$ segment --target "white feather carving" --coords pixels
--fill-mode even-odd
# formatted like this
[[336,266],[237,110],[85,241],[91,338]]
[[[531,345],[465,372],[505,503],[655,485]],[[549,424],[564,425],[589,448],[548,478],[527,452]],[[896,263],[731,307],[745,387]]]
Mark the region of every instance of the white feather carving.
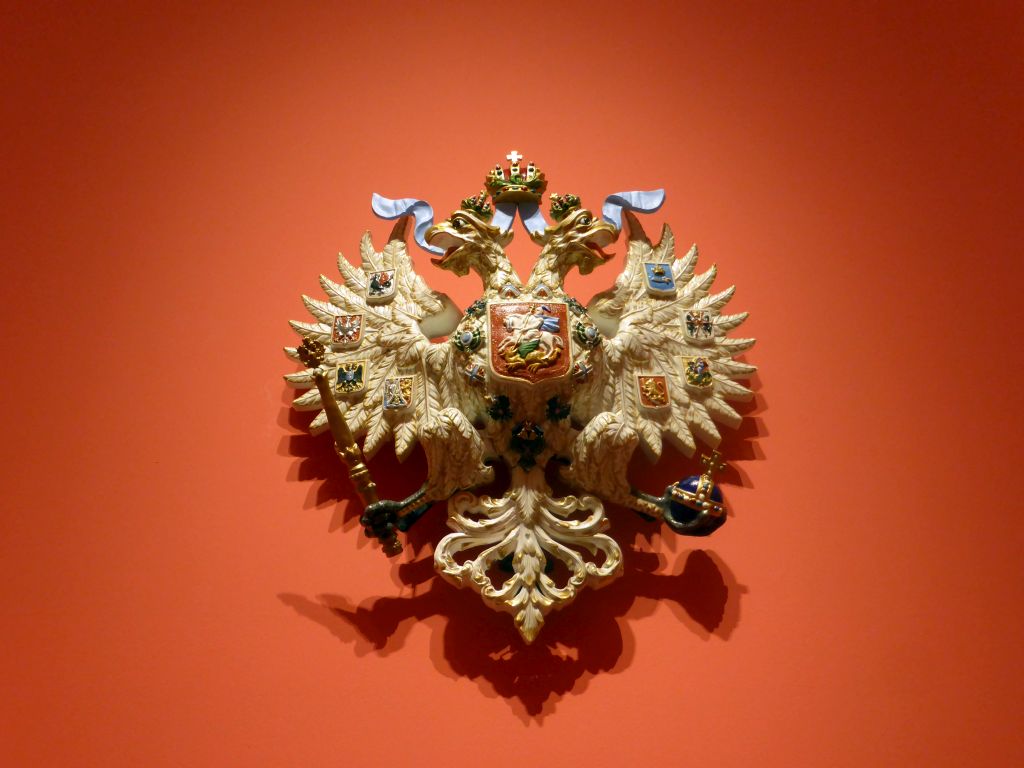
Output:
[[[362,314],[362,341],[356,349],[327,353],[325,364],[332,387],[339,363],[361,361],[365,364],[363,390],[338,397],[350,430],[357,438],[363,437],[363,452],[369,459],[392,438],[398,459],[406,459],[418,439],[428,448],[428,486],[434,498],[445,498],[459,488],[476,486],[491,470],[482,463],[483,442],[462,411],[475,418],[483,409],[482,397],[468,385],[455,364],[450,343],[433,343],[420,332],[418,321],[444,310],[444,302],[416,272],[403,237],[405,228],[397,230],[381,252],[375,251],[369,231],[360,239],[360,267],[355,267],[340,253],[337,264],[343,283],[319,276],[327,301],[303,295],[303,304],[316,322],[290,321],[297,334],[330,344],[333,320],[337,315]],[[307,390],[292,402],[296,409],[319,411],[309,427],[314,434],[328,429],[312,368],[285,376],[288,385]],[[369,271],[396,269],[396,291],[389,303],[370,305],[364,299]],[[384,409],[384,385],[389,377],[414,376],[414,399],[406,408]],[[451,441],[458,443],[458,461],[453,460]],[[294,347],[285,349],[291,359],[299,358]]]
[[[629,215],[630,235],[624,267],[612,289],[596,296],[590,307],[597,314],[617,313],[618,327],[614,336],[606,341],[589,392],[580,392],[574,416],[588,424],[576,439],[574,463],[568,475],[582,487],[612,498],[609,485],[605,475],[615,475],[604,452],[613,452],[623,467],[638,444],[650,460],[658,459],[664,438],[688,456],[696,452],[695,436],[710,446],[715,447],[722,439],[715,422],[736,428],[743,417],[725,401],[750,399],[751,391],[732,380],[753,374],[755,367],[731,359],[753,346],[754,339],[730,339],[724,334],[742,324],[748,314],[716,315],[734,297],[734,286],[713,294],[709,292],[717,274],[716,266],[695,275],[698,253],[696,244],[680,260],[674,257],[674,236],[666,224],[659,244],[652,245],[635,219]],[[654,411],[642,408],[635,395],[638,375],[664,375],[669,391],[669,407]],[[644,262],[671,263],[677,289],[675,299],[649,295],[645,285]],[[683,318],[688,310],[711,310],[715,331],[712,339],[697,341],[686,338]],[[690,390],[685,377],[684,358],[700,356],[712,361],[713,383],[709,388]],[[630,435],[629,441],[615,440],[605,436],[604,431]],[[588,472],[580,463],[601,467],[607,471]]]
[[[697,245],[677,260],[673,233],[666,224],[656,245],[651,243],[635,215],[625,213],[630,232],[623,269],[611,287],[591,302],[591,315],[607,338],[598,346],[570,341],[582,373],[592,366],[588,381],[554,380],[535,390],[519,382],[505,386],[491,378],[485,388],[475,382],[488,348],[459,351],[451,342],[433,343],[420,328],[440,328],[441,312],[451,312],[450,300],[431,290],[416,271],[404,239],[408,222],[399,222],[381,252],[375,250],[369,231],[361,238],[358,267],[339,254],[340,282],[319,276],[326,299],[301,297],[313,322],[291,321],[295,333],[329,345],[336,316],[362,314],[361,343],[355,348],[325,351],[328,385],[335,386],[340,363],[364,364],[362,387],[337,396],[344,418],[368,458],[392,440],[398,460],[404,460],[419,442],[428,461],[424,500],[448,499],[450,533],[435,548],[435,568],[454,583],[474,589],[494,608],[511,613],[524,639],[533,641],[551,610],[568,604],[585,585],[600,586],[621,571],[621,550],[604,531],[609,524],[600,499],[630,506],[635,499],[627,475],[628,463],[638,446],[652,462],[661,456],[665,440],[689,457],[695,453],[698,440],[715,447],[721,439],[717,424],[737,427],[743,416],[726,401],[749,400],[752,391],[735,380],[748,377],[757,369],[733,358],[753,346],[753,339],[726,336],[746,320],[746,313],[718,314],[734,296],[734,287],[712,294],[715,266],[697,275]],[[292,402],[297,409],[317,412],[309,427],[314,434],[329,428],[312,368],[285,375],[288,385],[304,391]],[[502,498],[477,497],[467,491],[493,479],[493,469],[484,462],[510,451],[511,486]],[[556,499],[544,476],[544,465],[551,459],[570,456],[562,477],[588,493]],[[367,303],[368,273],[395,269],[395,293],[383,303]],[[675,296],[651,295],[645,263],[664,264],[675,279]],[[389,378],[413,377],[412,400],[384,407]],[[710,338],[691,338],[684,318],[690,310],[709,311],[713,329]],[[687,381],[687,358],[707,359],[712,381]],[[665,377],[667,401],[651,402],[652,389],[639,387],[642,376]],[[475,311],[464,316],[461,327],[496,334]],[[543,422],[542,453],[530,454],[528,446],[539,444],[534,428]],[[557,583],[546,567],[554,562],[564,565]],[[504,568],[511,574],[496,584],[494,575]],[[296,347],[285,347],[287,357],[300,359]],[[562,418],[564,403],[571,405],[571,419]]]

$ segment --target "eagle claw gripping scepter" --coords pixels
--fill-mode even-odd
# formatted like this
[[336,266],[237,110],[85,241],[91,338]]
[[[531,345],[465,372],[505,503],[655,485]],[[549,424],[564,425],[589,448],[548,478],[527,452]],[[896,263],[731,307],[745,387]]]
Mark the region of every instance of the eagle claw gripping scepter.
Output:
[[360,521],[367,535],[380,541],[386,554],[393,555],[402,552],[402,545],[395,535],[395,528],[404,531],[429,508],[430,504],[413,506],[423,496],[422,491],[401,502],[379,499],[376,486],[364,461],[363,454],[346,422],[331,388],[324,366],[326,355],[325,345],[312,338],[306,337],[296,351],[302,363],[312,370],[315,383],[321,397],[329,426],[334,439],[336,452],[347,468],[349,477],[366,507]]
[[[757,369],[735,357],[753,346],[754,340],[727,336],[747,315],[722,313],[734,290],[711,291],[717,268],[696,273],[697,247],[676,258],[673,232],[665,224],[658,244],[651,243],[636,214],[657,211],[664,198],[663,190],[622,192],[607,196],[598,218],[573,194],[551,194],[550,222],[539,208],[547,183],[543,173],[514,150],[487,174],[483,191],[465,199],[447,219],[435,224],[431,207],[424,200],[372,197],[376,215],[398,221],[381,252],[365,233],[358,266],[339,256],[340,283],[320,276],[327,300],[302,297],[315,322],[291,322],[303,343],[285,352],[307,368],[284,378],[306,392],[293,401],[297,409],[318,411],[310,431],[331,430],[337,451],[365,506],[360,522],[390,555],[402,550],[395,533],[407,530],[434,502],[445,501],[450,532],[434,547],[435,568],[448,582],[475,590],[490,607],[511,614],[522,637],[532,643],[550,611],[567,606],[584,587],[599,587],[622,573],[622,549],[610,535],[606,502],[626,507],[682,536],[707,536],[727,520],[722,495],[713,475],[724,466],[717,450],[703,456],[704,471],[674,483],[660,496],[639,491],[628,481],[628,463],[638,447],[651,462],[660,459],[664,440],[688,457],[696,456],[698,440],[713,449],[722,441],[718,426],[738,427],[743,416],[728,403],[753,396],[740,382]],[[427,457],[427,475],[420,489],[404,500],[381,500],[364,461],[391,440],[401,462],[418,443]],[[483,281],[483,295],[461,314],[417,274],[405,241],[411,221],[416,243],[432,253],[434,265],[461,275],[474,271]],[[624,269],[611,287],[584,306],[564,291],[564,278],[573,267],[585,275],[611,258],[604,249],[628,230]],[[540,251],[528,279],[521,279],[505,254],[518,216]],[[509,469],[509,486],[500,499],[472,492],[491,481],[498,461]],[[558,496],[544,472],[555,467],[573,495]]]

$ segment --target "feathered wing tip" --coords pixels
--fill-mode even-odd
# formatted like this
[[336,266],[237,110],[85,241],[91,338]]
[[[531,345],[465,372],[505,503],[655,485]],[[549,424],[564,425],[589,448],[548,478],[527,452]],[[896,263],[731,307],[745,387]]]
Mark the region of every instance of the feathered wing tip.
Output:
[[566,480],[601,496],[610,501],[622,503],[629,499],[630,489],[626,471],[630,457],[641,440],[638,430],[623,414],[611,411],[603,411],[590,420],[577,437],[572,448],[572,462],[562,473]]
[[483,463],[485,447],[483,440],[466,415],[456,408],[449,407],[434,413],[424,421],[420,436],[426,454],[429,467],[426,497],[430,499],[443,499],[449,497],[461,488],[472,488],[490,481],[493,477],[493,469]]
[[339,251],[337,258],[337,266],[347,288],[358,295],[363,295],[366,285],[366,273],[362,270],[355,266]]
[[407,237],[409,221],[409,217],[404,217],[404,216],[396,220],[388,237],[388,242],[397,241],[407,244]]
[[[674,279],[677,285],[688,282],[693,277],[699,255],[698,246],[694,243],[683,257],[676,259],[673,263],[673,273]],[[666,230],[671,237],[671,233],[666,225]]]
[[[355,362],[363,365],[363,389],[351,394],[338,394],[343,414],[354,437],[363,438],[363,452],[369,459],[392,438],[398,460],[404,460],[420,438],[424,421],[453,401],[446,398],[461,394],[462,375],[453,365],[427,366],[426,353],[436,347],[435,360],[452,351],[447,344],[433,345],[420,329],[421,320],[447,316],[446,296],[433,292],[416,271],[406,243],[409,230],[408,217],[398,218],[382,251],[375,250],[369,230],[360,238],[360,262],[355,266],[339,252],[337,261],[340,283],[322,274],[318,279],[327,300],[303,296],[302,301],[313,322],[291,321],[291,326],[300,338],[313,338],[327,347],[324,363],[330,387],[336,387],[338,364]],[[288,385],[305,391],[292,401],[295,409],[317,412],[310,425],[311,434],[319,434],[329,427],[311,368],[284,376]],[[362,342],[352,349],[331,349],[335,317],[360,315]],[[366,299],[369,272],[395,269],[395,293],[390,302],[370,305]],[[391,388],[403,375],[414,378],[412,400],[406,407],[384,408],[386,382],[392,378]],[[299,359],[296,347],[285,347],[285,354],[295,361]]]
[[650,245],[650,241],[646,234],[638,217],[630,211],[627,210],[622,213],[628,226],[628,241],[642,241]]
[[[735,381],[751,375],[755,367],[732,359],[752,347],[754,340],[726,336],[747,318],[747,313],[721,314],[736,292],[733,285],[720,292],[711,292],[718,271],[715,265],[697,274],[698,249],[695,243],[683,256],[675,258],[675,238],[669,225],[663,225],[659,243],[652,245],[637,217],[627,212],[623,215],[630,229],[625,265],[613,288],[597,296],[590,306],[595,315],[614,316],[614,332],[606,341],[599,371],[590,387],[598,391],[582,395],[579,419],[593,418],[605,411],[614,411],[626,419],[646,457],[654,461],[660,456],[665,438],[686,455],[694,455],[698,440],[714,448],[722,441],[718,425],[736,428],[743,416],[727,402],[749,400],[753,392]],[[676,288],[675,297],[650,295],[643,263],[670,264]],[[712,333],[695,339],[687,335],[685,316],[695,310],[710,312]],[[638,382],[652,378],[663,381],[668,391],[662,406],[642,401]],[[699,370],[702,365],[710,368],[710,378]]]
[[360,246],[361,266],[366,273],[385,269],[380,255],[374,248],[370,231],[366,230],[360,240]]

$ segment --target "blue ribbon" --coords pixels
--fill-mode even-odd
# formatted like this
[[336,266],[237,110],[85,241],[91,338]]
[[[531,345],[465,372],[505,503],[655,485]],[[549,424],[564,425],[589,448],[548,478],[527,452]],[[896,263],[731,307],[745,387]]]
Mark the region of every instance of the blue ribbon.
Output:
[[[392,199],[373,193],[371,206],[374,213],[384,219],[395,219],[404,216],[413,216],[415,221],[414,236],[416,243],[426,251],[439,255],[445,250],[428,244],[425,239],[426,232],[434,224],[433,208],[425,201],[413,198]],[[664,189],[648,191],[626,191],[612,194],[607,197],[602,207],[603,219],[618,229],[622,228],[622,211],[627,210],[648,213],[657,211],[665,201]],[[517,203],[500,203],[495,208],[495,214],[491,223],[505,233],[511,228],[517,212],[527,230],[532,233],[542,233],[548,225],[538,205],[532,202]]]
[[665,201],[665,194],[663,189],[646,191],[628,191],[611,194],[606,198],[602,208],[602,215],[604,220],[621,230],[622,226],[622,210],[628,210],[643,213],[651,213],[657,211]]
[[390,220],[406,216],[413,216],[415,221],[414,232],[415,242],[425,250],[436,255],[444,254],[444,249],[428,244],[425,239],[426,232],[434,224],[434,214],[431,206],[425,201],[412,198],[390,199],[373,192],[371,205],[373,212],[379,217]]
[[501,203],[495,206],[495,214],[491,222],[492,225],[497,227],[503,232],[507,232],[511,227],[517,212],[527,230],[531,233],[539,233],[544,231],[548,225],[538,205],[532,202],[523,202],[519,203]]

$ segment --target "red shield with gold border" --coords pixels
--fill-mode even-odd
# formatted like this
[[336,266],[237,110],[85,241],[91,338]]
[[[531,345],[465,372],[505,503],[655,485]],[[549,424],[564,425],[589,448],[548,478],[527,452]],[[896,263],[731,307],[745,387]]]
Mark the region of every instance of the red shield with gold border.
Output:
[[488,306],[489,340],[489,359],[492,372],[500,378],[521,380],[532,384],[565,376],[571,368],[571,355],[568,330],[568,308],[566,302],[546,301],[542,302],[491,302]]

